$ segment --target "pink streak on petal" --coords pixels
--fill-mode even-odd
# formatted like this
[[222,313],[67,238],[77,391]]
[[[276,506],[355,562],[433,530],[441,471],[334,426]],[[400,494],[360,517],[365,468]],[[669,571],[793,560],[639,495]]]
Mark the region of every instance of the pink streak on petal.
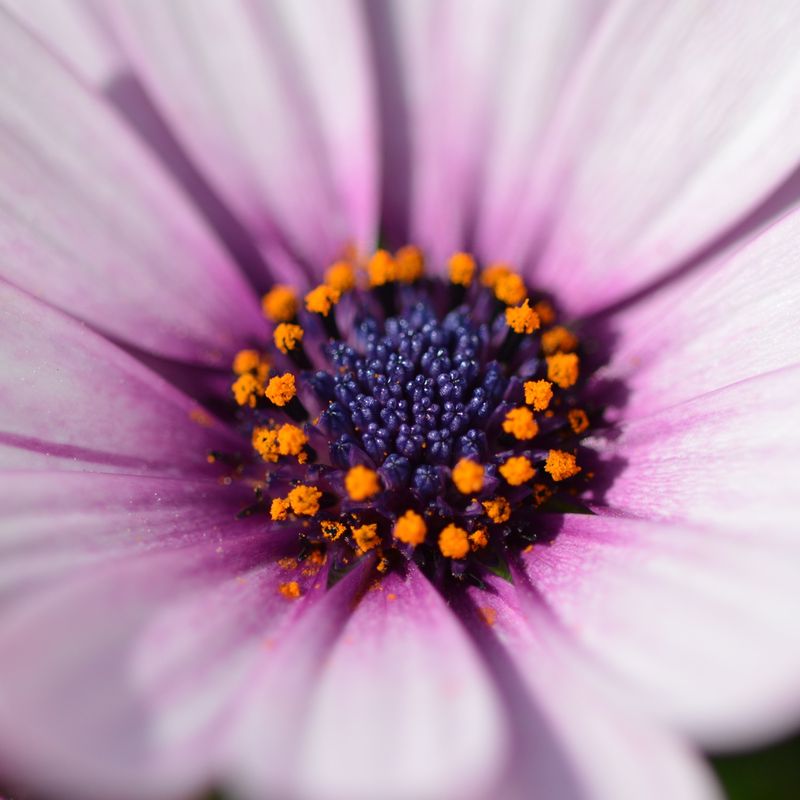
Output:
[[605,798],[714,798],[719,794],[699,755],[653,721],[598,670],[570,633],[562,628],[520,574],[513,584],[493,578],[487,591],[470,589],[470,604],[460,608],[471,631],[494,666],[497,683],[502,686],[519,729],[514,733],[514,749],[517,753],[506,783],[493,795],[502,797]]
[[776,1],[765,7],[742,0],[700,8],[695,5],[665,2],[640,3],[634,0],[618,4],[605,18],[566,93],[541,156],[543,166],[527,203],[521,206],[509,250],[520,258],[531,254],[546,233],[547,242],[535,272],[545,287],[556,289],[573,312],[597,309],[653,281],[746,215],[792,172],[800,159],[800,117],[794,112],[800,103],[800,58],[795,33],[800,22],[800,6]]
[[666,524],[618,516],[567,515],[552,544],[537,546],[524,557],[525,570],[535,588],[560,621],[601,666],[616,677],[629,700],[712,748],[748,748],[770,737],[790,733],[800,712],[796,675],[800,666],[800,642],[796,622],[800,608],[800,585],[796,578],[797,542],[764,524],[733,532],[724,528],[677,523]]
[[234,351],[263,328],[257,303],[240,274],[158,166],[108,108],[84,88],[34,40],[9,18],[0,17],[0,45],[14,69],[3,70],[0,80],[3,101],[0,116],[0,201],[4,209],[0,223],[0,276],[111,335],[162,356],[203,364],[226,364]]
[[337,14],[288,3],[217,3],[212,0],[186,0],[164,4],[113,3],[115,29],[141,77],[191,155],[218,190],[253,233],[265,253],[275,246],[275,227],[292,249],[320,270],[357,236],[360,247],[372,245],[375,233],[376,174],[372,87],[366,67],[366,46],[355,5],[337,6]]
[[242,441],[201,407],[105,339],[79,323],[7,285],[0,283],[0,350],[3,354],[3,382],[0,388],[0,463],[6,468],[40,468],[76,470],[95,470],[193,477],[219,474],[205,462],[208,449],[237,452]]
[[614,349],[613,360],[601,377],[621,379],[631,393],[621,414],[627,419],[643,415],[764,372],[771,371],[800,362],[800,286],[797,279],[800,256],[800,210],[779,221],[738,252],[614,316],[613,324],[621,339]]

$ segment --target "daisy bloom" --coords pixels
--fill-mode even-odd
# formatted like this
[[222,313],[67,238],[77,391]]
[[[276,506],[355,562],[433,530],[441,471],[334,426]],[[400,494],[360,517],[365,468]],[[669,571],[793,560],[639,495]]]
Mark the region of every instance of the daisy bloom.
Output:
[[710,798],[718,791],[700,752],[748,747],[789,732],[800,720],[800,544],[795,503],[800,443],[799,212],[794,210],[800,154],[800,4],[767,0],[545,0],[534,2],[463,0],[99,0],[1,1],[0,28],[0,775],[13,794],[85,800],[183,800],[215,788],[242,800]]

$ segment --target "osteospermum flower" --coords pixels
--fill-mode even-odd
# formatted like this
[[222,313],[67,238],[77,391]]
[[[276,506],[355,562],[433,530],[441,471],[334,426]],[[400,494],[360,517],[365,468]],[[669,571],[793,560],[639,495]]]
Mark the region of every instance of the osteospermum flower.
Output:
[[59,798],[183,798],[215,784],[246,798],[706,797],[716,792],[694,748],[742,746],[782,732],[800,718],[796,510],[800,216],[785,211],[800,153],[800,10],[786,2],[323,3],[173,1],[21,5],[0,17],[0,336],[2,340],[0,527],[0,772],[9,783]]

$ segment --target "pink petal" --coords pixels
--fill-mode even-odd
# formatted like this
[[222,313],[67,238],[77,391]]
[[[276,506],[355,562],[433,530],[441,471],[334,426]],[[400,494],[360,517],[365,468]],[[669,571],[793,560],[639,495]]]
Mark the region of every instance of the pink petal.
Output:
[[[389,574],[378,587],[366,592],[335,640],[320,651],[318,641],[324,628],[310,626],[303,635],[304,645],[280,660],[282,683],[272,685],[272,697],[294,693],[289,705],[290,716],[267,719],[266,708],[258,709],[262,724],[248,730],[252,761],[248,798],[268,795],[265,773],[278,771],[285,783],[274,795],[322,798],[373,798],[377,790],[385,798],[428,797],[481,797],[500,768],[506,742],[503,711],[471,642],[465,635],[453,613],[414,566],[405,579]],[[283,741],[284,759],[264,759],[264,739],[270,746],[274,737]]]
[[492,796],[512,797],[579,798],[710,798],[719,795],[699,756],[630,703],[630,698],[608,681],[566,631],[560,627],[535,593],[519,577],[513,584],[494,579],[488,591],[470,590],[471,606],[463,608],[468,625],[494,665],[497,683],[503,688],[517,728],[515,732],[512,767],[506,784]]
[[800,285],[797,279],[797,265],[800,260],[800,210],[785,217],[737,253],[675,285],[663,289],[614,317],[612,324],[620,339],[613,352],[613,361],[602,377],[623,380],[630,394],[621,413],[628,420],[765,372],[800,362]]
[[0,276],[100,329],[107,334],[163,356],[207,364],[225,364],[240,344],[262,328],[257,303],[236,269],[158,167],[113,115],[34,40],[8,19],[0,20],[0,46],[14,69],[4,70],[0,79],[2,106],[0,125],[0,197],[4,210],[0,224]]
[[566,517],[552,544],[536,546],[525,558],[525,569],[534,588],[557,615],[559,621],[607,671],[622,681],[621,688],[631,700],[713,748],[753,746],[767,737],[790,733],[800,717],[800,697],[796,678],[800,664],[800,637],[797,631],[800,589],[796,574],[797,538],[775,533],[767,521],[748,530],[730,533],[712,527],[682,523],[658,523],[624,517],[571,515]]
[[25,0],[2,0],[1,5],[8,9],[34,32],[53,50],[57,53],[85,80],[93,85],[101,87],[111,82],[125,67],[122,55],[103,27],[94,10],[91,0],[42,0],[32,3]]
[[800,117],[794,112],[800,102],[800,52],[796,45],[800,6],[779,1],[767,9],[744,0],[706,6],[663,1],[647,3],[632,1],[619,3],[604,19],[566,93],[541,156],[542,171],[516,221],[517,235],[509,241],[508,252],[517,258],[529,253],[546,228],[547,242],[536,276],[575,311],[582,312],[603,306],[651,282],[741,219],[785,179],[800,161]]
[[138,71],[176,132],[215,187],[247,224],[265,251],[276,246],[274,225],[291,250],[304,256],[319,268],[338,255],[349,242],[372,247],[376,223],[376,135],[370,111],[373,100],[367,61],[367,45],[355,2],[310,10],[289,0],[278,3],[218,3],[213,0],[186,0],[168,3],[115,3],[115,27]]
[[207,453],[211,448],[235,453],[241,446],[241,439],[229,431],[195,403],[105,339],[78,322],[0,282],[0,350],[3,354],[3,384],[0,390],[0,463],[5,468],[41,468],[177,475],[181,477],[218,474],[207,465]]
[[[188,797],[221,773],[221,755],[228,726],[248,684],[248,675],[264,654],[264,637],[275,633],[296,611],[296,604],[282,597],[276,589],[283,570],[271,559],[271,545],[261,536],[261,545],[239,538],[220,545],[213,539],[169,551],[152,552],[98,564],[29,597],[4,614],[0,627],[0,647],[5,656],[0,664],[0,742],[4,774],[47,795],[103,798]],[[187,534],[201,533],[189,524]]]
[[768,529],[772,537],[783,540],[792,539],[797,529],[797,513],[794,501],[797,455],[800,444],[800,417],[797,413],[797,399],[800,394],[800,367],[794,366],[754,377],[622,425],[608,440],[597,439],[589,443],[598,446],[611,474],[616,477],[598,501],[642,518],[693,524],[752,534]]

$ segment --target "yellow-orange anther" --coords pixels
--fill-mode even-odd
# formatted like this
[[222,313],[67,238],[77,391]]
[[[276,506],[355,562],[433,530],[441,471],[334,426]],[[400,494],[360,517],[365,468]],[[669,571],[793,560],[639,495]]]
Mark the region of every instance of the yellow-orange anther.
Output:
[[246,373],[239,376],[232,385],[232,389],[236,403],[241,406],[246,405],[254,409],[257,402],[257,397],[262,393],[263,387],[256,377],[249,373]]
[[305,295],[305,306],[308,311],[319,314],[326,317],[339,300],[341,296],[340,291],[325,284],[321,284]]
[[444,556],[457,559],[464,558],[469,552],[469,540],[467,531],[453,524],[449,524],[440,532],[438,540],[439,549]]
[[336,541],[345,533],[346,527],[343,523],[335,521],[321,521],[320,526],[324,537],[331,541]]
[[466,287],[470,286],[474,278],[476,270],[476,263],[473,256],[464,252],[458,252],[450,257],[448,264],[449,274],[449,278],[452,283]]
[[494,287],[494,292],[497,299],[509,305],[514,305],[521,304],[526,297],[527,291],[524,282],[520,276],[513,272],[509,272],[508,274],[499,278]]
[[498,469],[501,474],[510,485],[517,486],[524,484],[535,475],[535,470],[527,457],[523,456],[513,456],[506,460],[504,464]]
[[346,261],[339,261],[330,266],[325,273],[325,281],[327,285],[341,293],[345,293],[351,290],[355,287],[356,281],[355,271],[352,265]]
[[536,380],[534,381],[528,381],[524,383],[525,402],[530,405],[537,411],[544,411],[548,407],[553,395],[552,383],[546,380]]
[[300,427],[289,423],[281,425],[276,434],[278,451],[282,455],[299,456],[308,441],[308,437]]
[[574,476],[581,471],[581,467],[577,465],[576,457],[572,454],[564,451],[556,450],[550,450],[544,467],[545,471],[549,473],[554,481],[561,481]]
[[416,546],[424,542],[427,531],[427,527],[424,518],[412,510],[408,510],[401,516],[396,521],[393,532],[394,537],[400,541],[410,545]]
[[352,528],[352,535],[358,547],[362,552],[366,552],[376,547],[380,541],[377,531],[377,524],[366,524],[359,527]]
[[556,326],[542,333],[541,338],[541,346],[545,354],[550,355],[560,351],[564,353],[573,352],[578,346],[580,340],[566,328],[562,326]]
[[291,321],[295,316],[297,311],[297,296],[295,292],[291,287],[279,284],[275,286],[262,297],[262,311],[266,317],[275,322]]
[[560,387],[564,389],[569,388],[576,383],[579,375],[579,360],[577,355],[573,353],[557,353],[546,358],[548,371],[548,378]]
[[506,323],[515,333],[522,334],[530,334],[539,328],[540,324],[539,318],[535,311],[529,306],[529,300],[526,298],[522,305],[507,308],[505,312]]
[[289,372],[285,374],[271,378],[266,388],[265,393],[268,399],[277,406],[282,407],[289,403],[294,397],[296,393],[295,376]]
[[256,427],[253,431],[251,440],[253,448],[259,453],[264,460],[273,463],[277,462],[279,453],[278,434],[276,430],[265,427]]
[[290,581],[288,582],[284,582],[279,585],[279,592],[285,599],[298,599],[301,595],[301,590],[297,581]]
[[486,268],[481,275],[481,284],[493,290],[500,280],[508,276],[512,271],[510,267],[504,263],[495,263]]
[[367,268],[370,286],[375,287],[383,285],[397,279],[397,270],[395,261],[389,252],[381,249],[376,251],[370,259],[368,263]]
[[380,491],[380,484],[377,472],[362,465],[356,465],[349,470],[345,478],[345,487],[350,498],[358,502],[366,500],[372,497]]
[[505,497],[497,497],[491,500],[483,501],[482,505],[487,516],[495,523],[501,523],[507,521],[511,515],[511,506]]
[[256,370],[260,362],[260,353],[256,350],[246,349],[238,352],[235,357],[233,363],[233,373],[240,375]]
[[395,268],[397,280],[406,283],[412,283],[421,278],[424,271],[424,260],[422,252],[419,248],[413,245],[406,245],[398,250],[395,254]]
[[579,434],[588,429],[589,425],[588,417],[585,411],[581,409],[572,409],[568,412],[567,416],[569,423],[574,433]]
[[550,325],[555,321],[556,317],[555,311],[550,303],[545,300],[540,300],[535,304],[534,309],[537,313],[542,324],[546,326]]
[[453,467],[452,474],[452,480],[458,491],[464,494],[468,494],[480,492],[483,488],[484,476],[484,466],[467,458],[463,458]]
[[270,512],[271,519],[277,521],[281,521],[287,518],[290,508],[290,504],[286,499],[280,498],[274,498],[271,503]]
[[288,501],[294,514],[301,516],[314,516],[319,510],[319,502],[323,493],[313,486],[300,485],[291,490],[287,496]]
[[502,424],[503,431],[512,435],[519,440],[528,440],[534,438],[538,431],[538,425],[535,420],[531,411],[526,407],[519,407],[510,410],[506,415],[505,419]]
[[295,348],[302,340],[304,335],[304,331],[302,327],[296,324],[290,323],[281,323],[275,328],[274,335],[274,341],[275,345],[282,353],[287,354]]
[[489,541],[488,535],[486,529],[482,528],[479,528],[469,535],[472,550],[476,550],[484,548],[488,545]]

